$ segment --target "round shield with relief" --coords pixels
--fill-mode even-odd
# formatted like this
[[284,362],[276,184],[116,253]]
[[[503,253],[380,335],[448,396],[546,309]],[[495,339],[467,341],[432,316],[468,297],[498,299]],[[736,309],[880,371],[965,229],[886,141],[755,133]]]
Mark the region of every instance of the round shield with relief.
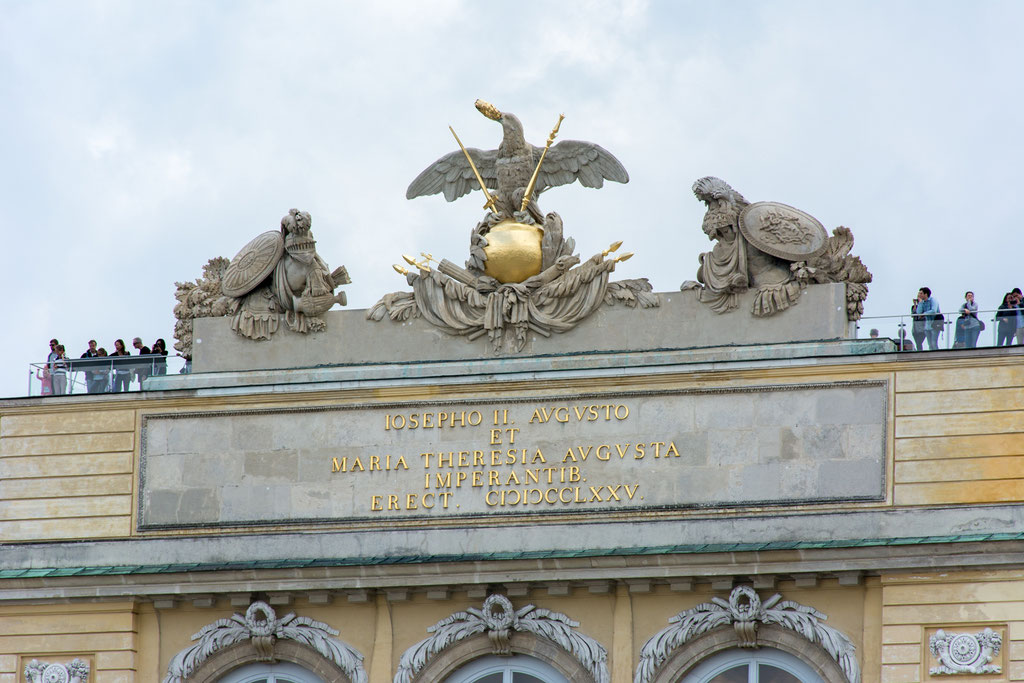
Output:
[[756,202],[745,207],[740,214],[739,226],[744,236],[755,247],[771,255],[791,261],[804,261],[819,255],[825,246],[828,236],[824,226],[812,216],[791,206],[775,202]]
[[239,297],[249,293],[271,273],[284,252],[284,240],[280,231],[269,231],[259,235],[242,248],[229,264],[222,278],[222,291],[225,296]]

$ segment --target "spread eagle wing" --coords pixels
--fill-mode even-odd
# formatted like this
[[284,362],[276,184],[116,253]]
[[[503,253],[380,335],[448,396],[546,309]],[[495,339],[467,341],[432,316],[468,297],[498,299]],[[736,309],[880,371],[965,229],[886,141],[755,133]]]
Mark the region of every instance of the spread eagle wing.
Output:
[[[585,188],[601,188],[606,179],[626,184],[629,179],[627,171],[616,157],[600,146],[589,142],[573,140],[564,140],[555,144],[549,149],[538,176],[537,188],[548,188],[571,183],[578,179]],[[535,164],[539,159],[543,148],[534,148]]]
[[[451,202],[475,189],[480,189],[468,160],[460,149],[442,157],[429,166],[418,175],[408,187],[406,195],[407,199],[435,194],[443,192],[446,200]],[[497,150],[486,151],[475,148],[466,148],[485,183],[489,189],[497,189],[497,172],[496,168]]]

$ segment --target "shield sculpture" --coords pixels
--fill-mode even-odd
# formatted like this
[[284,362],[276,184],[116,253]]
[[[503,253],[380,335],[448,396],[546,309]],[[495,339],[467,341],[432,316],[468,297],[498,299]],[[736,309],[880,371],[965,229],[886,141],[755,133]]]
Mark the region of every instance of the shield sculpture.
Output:
[[775,202],[756,202],[745,207],[740,214],[739,226],[741,231],[748,241],[758,249],[774,256],[791,261],[806,261],[821,253],[825,247],[828,236],[824,226],[812,216],[791,206]]
[[284,252],[284,240],[280,231],[268,231],[257,236],[238,252],[227,268],[222,278],[222,291],[225,296],[240,297],[249,293],[271,273]]

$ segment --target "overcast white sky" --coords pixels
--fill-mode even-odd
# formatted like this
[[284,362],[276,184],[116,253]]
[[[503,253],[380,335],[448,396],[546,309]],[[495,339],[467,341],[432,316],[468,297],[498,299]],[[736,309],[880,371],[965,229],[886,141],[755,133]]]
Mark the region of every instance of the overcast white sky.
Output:
[[482,214],[479,192],[448,205],[440,196],[405,201],[405,187],[431,161],[456,148],[446,127],[451,123],[468,146],[494,148],[501,129],[472,108],[478,96],[520,116],[533,143],[542,144],[560,112],[566,115],[559,138],[593,140],[616,154],[630,172],[631,182],[594,191],[573,184],[544,194],[541,207],[560,212],[584,259],[619,238],[637,256],[617,269],[618,277],[649,277],[656,291],[673,291],[695,275],[697,254],[710,248],[700,228],[703,207],[688,189],[697,177],[717,174],[753,201],[780,200],[814,214],[829,229],[844,224],[854,231],[858,253],[873,273],[867,315],[903,314],[919,285],[931,285],[944,310],[955,310],[970,287],[984,308],[995,308],[1005,291],[1024,284],[1020,201],[1024,47],[1022,2],[470,2],[173,2],[8,0],[0,17],[0,219],[3,281],[9,306],[0,333],[0,396],[25,395],[29,363],[45,358],[48,338],[58,337],[77,358],[91,337],[110,350],[116,337],[173,340],[174,282],[198,277],[207,258],[233,255],[257,233],[275,228],[290,207],[311,211],[319,251],[332,267],[346,264],[354,282],[346,288],[351,308],[369,308],[382,294],[406,287],[391,268],[403,252],[427,251],[460,263],[467,257],[469,231]]

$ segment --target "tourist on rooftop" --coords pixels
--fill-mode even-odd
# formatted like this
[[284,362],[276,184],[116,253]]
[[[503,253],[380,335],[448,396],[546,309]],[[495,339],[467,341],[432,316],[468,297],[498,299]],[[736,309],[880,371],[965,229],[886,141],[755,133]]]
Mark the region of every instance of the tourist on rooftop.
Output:
[[[131,378],[132,374],[130,369],[121,365],[117,362],[119,358],[115,359],[113,378],[113,391],[118,392],[128,391],[130,386]],[[113,357],[122,357],[131,355],[127,352],[123,339],[117,339],[114,343],[115,351],[110,355]]]
[[1017,307],[1016,318],[1015,344],[1024,344],[1024,297],[1020,288],[1015,288],[1010,292],[1016,296],[1016,309]]
[[1011,292],[1005,294],[995,316],[997,323],[997,346],[1008,346],[1013,342],[1016,329],[1017,313],[1017,307],[1018,297]]
[[[150,367],[142,367],[140,366],[133,370],[134,376],[138,379],[140,391],[144,380],[150,375]],[[135,337],[133,340],[133,347],[138,350],[139,355],[151,355],[150,347],[144,346],[140,337]]]
[[[100,393],[104,391],[108,381],[108,374],[101,368],[97,366],[86,369],[86,385],[88,393]],[[87,349],[81,356],[82,359],[98,357],[97,344],[96,340],[89,340]]]
[[54,395],[62,395],[67,393],[67,357],[65,353],[65,349],[63,345],[58,344],[55,348],[56,357],[50,364],[50,369],[53,392]]
[[[99,389],[101,393],[112,391],[111,382],[112,384],[112,374],[109,365],[102,370],[102,384]],[[104,358],[108,357],[108,353],[104,347],[100,347],[97,351],[97,358]]]
[[978,336],[985,326],[977,316],[978,307],[973,292],[967,291],[965,295],[965,301],[961,306],[959,310],[960,315],[956,324],[956,340],[953,348],[976,348]]
[[914,351],[915,347],[913,342],[906,338],[907,333],[905,327],[900,327],[898,331],[897,340],[897,350],[902,351]]
[[930,287],[921,287],[915,300],[911,311],[914,315],[913,335],[919,350],[923,348],[921,344],[922,340],[927,340],[929,350],[934,350],[938,348],[938,338],[941,331],[943,322],[938,301],[932,297]]
[[152,347],[152,353],[159,356],[159,357],[154,360],[154,375],[166,375],[167,366],[167,362],[166,358],[168,354],[165,341],[161,338],[158,338],[154,343]]

